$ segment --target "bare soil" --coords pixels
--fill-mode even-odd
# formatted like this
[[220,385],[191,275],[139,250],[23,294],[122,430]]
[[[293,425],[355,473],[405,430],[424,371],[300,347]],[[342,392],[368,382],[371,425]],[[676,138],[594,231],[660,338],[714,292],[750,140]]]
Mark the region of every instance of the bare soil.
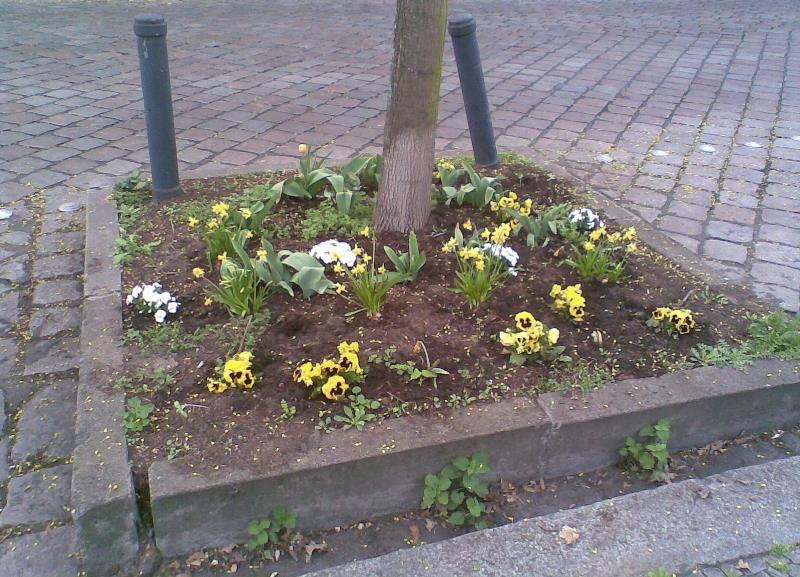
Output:
[[[292,370],[303,360],[319,361],[335,354],[338,342],[357,340],[361,345],[361,362],[393,345],[397,347],[396,359],[426,363],[414,344],[423,341],[431,358],[451,374],[439,378],[437,387],[409,384],[382,365],[371,364],[362,391],[385,408],[405,406],[405,410],[433,414],[459,410],[444,402],[452,397],[476,397],[490,385],[503,385],[501,396],[536,395],[550,377],[564,378],[579,359],[593,372],[606,369],[618,380],[657,375],[676,368],[695,345],[743,336],[746,321],[742,309],[710,294],[703,284],[660,255],[640,245],[640,252],[629,259],[627,276],[619,284],[582,284],[587,303],[585,322],[576,325],[552,311],[549,293],[554,282],[564,285],[582,282],[577,273],[554,256],[563,245],[557,241],[540,248],[527,248],[521,235],[509,243],[521,255],[519,276],[507,279],[482,306],[472,310],[462,296],[452,291],[456,260],[440,250],[456,224],[470,219],[478,227],[491,224],[493,213],[468,207],[434,207],[429,230],[419,235],[419,242],[428,259],[416,282],[392,287],[380,318],[370,319],[363,314],[345,317],[354,307],[338,295],[318,296],[310,300],[278,294],[269,299],[270,322],[251,328],[255,337],[254,368],[259,381],[251,391],[231,389],[223,394],[211,394],[205,387],[215,365],[237,342],[232,330],[227,340],[210,336],[188,349],[174,353],[128,345],[125,371],[137,387],[136,372],[142,368],[164,367],[175,379],[175,383],[162,392],[129,392],[155,405],[153,425],[131,444],[134,469],[141,480],[150,462],[166,458],[169,440],[189,441],[181,461],[194,470],[255,467],[263,456],[281,454],[285,459],[300,450],[322,415],[341,414],[342,404],[306,399],[305,388],[292,381]],[[160,282],[181,301],[180,313],[170,322],[181,323],[185,331],[229,322],[229,315],[221,305],[204,306],[204,284],[191,276],[193,267],[208,268],[204,243],[199,234],[159,206],[149,206],[142,219],[141,242],[161,238],[160,246],[125,269],[125,289],[142,282]],[[572,363],[513,365],[494,337],[513,324],[513,315],[526,309],[547,325],[558,328]],[[505,185],[541,207],[574,200],[568,188],[523,166],[504,167]],[[276,249],[306,250],[326,237],[304,242],[299,233],[305,211],[321,201],[284,201],[270,224],[290,238],[271,239]],[[655,332],[644,324],[655,307],[686,305],[694,311],[702,329],[678,340]],[[182,202],[223,197],[270,178],[267,174],[185,181]],[[380,235],[377,262],[387,263],[380,244],[407,251],[406,235]],[[126,307],[125,326],[140,329],[151,327],[154,321]],[[282,419],[281,400],[296,408],[294,418]],[[187,405],[188,418],[180,415],[174,408],[175,400]],[[603,333],[602,348],[591,337],[593,330]]]

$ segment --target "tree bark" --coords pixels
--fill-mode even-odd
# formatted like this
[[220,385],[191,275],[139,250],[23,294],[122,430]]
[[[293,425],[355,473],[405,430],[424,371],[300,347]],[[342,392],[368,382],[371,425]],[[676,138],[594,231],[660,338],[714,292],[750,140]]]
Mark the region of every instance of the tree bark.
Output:
[[431,202],[432,176],[442,63],[447,19],[447,0],[397,0],[397,13],[395,25],[394,50],[391,78],[391,93],[385,125],[383,154],[384,163],[374,220],[376,230],[407,232],[424,228],[430,218]]

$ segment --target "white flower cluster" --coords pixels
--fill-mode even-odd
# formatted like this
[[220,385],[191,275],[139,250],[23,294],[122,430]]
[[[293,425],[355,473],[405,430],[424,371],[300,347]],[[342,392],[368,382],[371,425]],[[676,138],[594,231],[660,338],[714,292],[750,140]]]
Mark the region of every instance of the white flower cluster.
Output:
[[150,284],[136,285],[126,299],[127,304],[136,308],[139,313],[144,314],[153,314],[157,323],[162,323],[166,320],[167,314],[176,314],[180,305],[169,291],[162,291],[162,285],[158,282]]
[[351,269],[356,263],[357,255],[348,243],[339,241],[334,239],[330,239],[316,245],[310,249],[309,254],[325,264],[340,263]]
[[517,252],[510,247],[502,245],[489,243],[485,243],[481,246],[481,250],[490,254],[495,257],[498,257],[505,261],[509,268],[509,271],[512,276],[517,276],[518,272],[515,267],[519,261],[519,256]]
[[568,217],[569,223],[575,225],[582,230],[587,231],[591,231],[596,228],[600,228],[604,226],[603,222],[595,212],[588,208],[582,208],[571,211]]

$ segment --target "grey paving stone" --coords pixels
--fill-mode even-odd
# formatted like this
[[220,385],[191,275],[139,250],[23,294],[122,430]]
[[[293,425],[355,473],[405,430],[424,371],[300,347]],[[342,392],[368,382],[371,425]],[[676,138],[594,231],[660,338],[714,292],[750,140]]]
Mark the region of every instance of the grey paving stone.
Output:
[[78,362],[79,341],[77,337],[47,338],[33,340],[26,346],[24,375],[29,375],[62,372],[77,368]]
[[788,288],[783,286],[754,282],[753,287],[755,294],[773,301],[786,310],[790,312],[798,312],[800,309],[800,297],[796,289]]
[[83,231],[71,231],[42,235],[37,238],[36,248],[37,253],[45,255],[54,253],[75,252],[82,250],[84,245],[84,235]]
[[76,382],[72,380],[62,380],[43,388],[24,404],[17,425],[15,439],[11,454],[12,461],[19,463],[39,459],[48,462],[67,459],[71,456],[75,442],[75,426]]
[[7,417],[6,409],[5,404],[5,395],[4,390],[0,387],[0,436],[4,435],[5,429],[5,425]]
[[3,353],[0,357],[0,375],[9,375],[16,371],[17,364],[16,360],[19,354],[19,349],[15,339],[0,337],[0,349]]
[[12,477],[8,483],[8,494],[6,506],[0,514],[0,526],[34,525],[55,521],[68,521],[71,517],[69,510],[70,487],[71,483],[71,465],[60,465],[28,473],[18,477]]
[[706,241],[703,250],[705,255],[713,259],[740,264],[745,264],[747,257],[747,247],[743,245],[721,240],[713,239]]
[[0,439],[0,485],[6,482],[9,477],[10,471],[9,458],[10,439],[6,438],[4,439]]
[[31,277],[28,265],[30,258],[26,255],[19,257],[0,264],[0,279],[2,279],[12,283],[20,284],[29,282]]
[[78,549],[76,542],[76,530],[73,524],[11,538],[0,545],[0,577],[77,577],[80,572]]
[[35,280],[46,280],[59,277],[77,275],[83,273],[83,255],[79,254],[66,254],[41,257],[34,260],[33,273]]
[[79,328],[81,320],[81,309],[77,307],[51,307],[53,308],[39,309],[34,311],[31,316],[30,323],[30,333],[33,338],[48,337],[63,331]]
[[83,297],[83,287],[81,281],[77,280],[51,280],[36,283],[33,294],[33,305],[40,306],[61,303],[70,303],[80,301]]
[[12,326],[17,320],[19,316],[20,306],[20,295],[19,291],[10,291],[0,295],[0,336],[9,332]]

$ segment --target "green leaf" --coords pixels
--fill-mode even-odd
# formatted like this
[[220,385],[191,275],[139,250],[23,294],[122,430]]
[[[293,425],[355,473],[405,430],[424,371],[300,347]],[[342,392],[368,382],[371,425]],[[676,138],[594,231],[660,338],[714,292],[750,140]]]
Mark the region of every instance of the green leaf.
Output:
[[452,481],[450,479],[446,478],[439,478],[437,488],[440,491],[444,491],[448,490],[451,486],[452,485]]
[[469,466],[469,459],[465,457],[458,457],[451,462],[455,468],[461,471],[466,471]]
[[471,497],[466,500],[466,505],[469,512],[471,516],[478,518],[483,514],[484,510],[484,505],[475,498]]
[[450,524],[457,526],[463,525],[465,521],[465,514],[461,511],[455,511],[450,514],[447,520]]
[[439,504],[443,505],[447,505],[449,501],[449,493],[445,491],[437,494],[436,500]]
[[439,477],[430,473],[426,475],[425,480],[425,484],[427,487],[438,488]]

